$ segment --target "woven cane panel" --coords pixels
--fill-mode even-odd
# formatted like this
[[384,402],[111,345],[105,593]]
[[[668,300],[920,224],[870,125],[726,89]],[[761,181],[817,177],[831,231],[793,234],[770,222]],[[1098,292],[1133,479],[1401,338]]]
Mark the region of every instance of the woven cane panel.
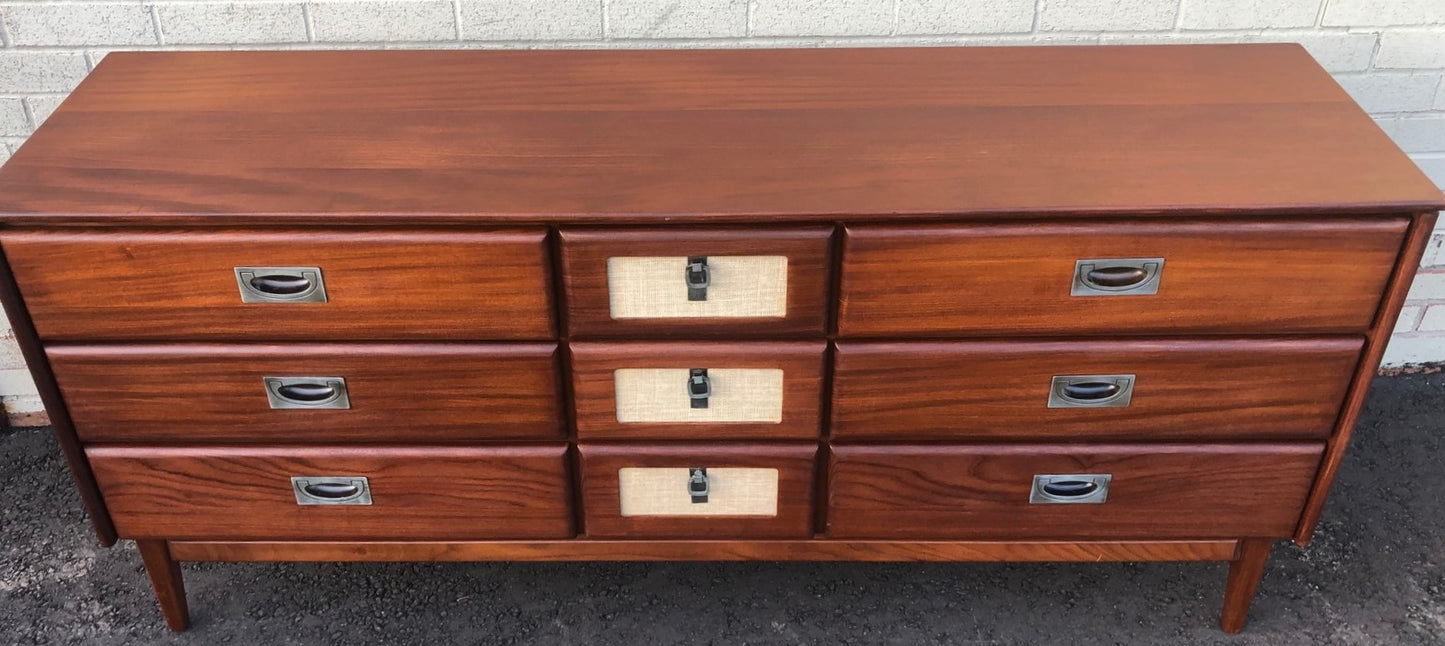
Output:
[[620,514],[625,516],[777,516],[779,471],[772,468],[707,468],[710,492],[706,503],[693,503],[687,489],[690,468],[628,468],[619,469]]
[[708,369],[712,392],[707,408],[692,409],[686,386],[689,378],[689,369],[619,369],[614,372],[616,414],[619,423],[693,422],[704,423],[778,423],[782,422],[784,370],[779,369]]
[[738,318],[785,317],[787,308],[787,288],[788,260],[786,256],[707,256],[710,278],[706,301],[690,301],[684,279],[687,256],[667,257],[614,257],[607,260],[610,311],[613,319],[645,318]]

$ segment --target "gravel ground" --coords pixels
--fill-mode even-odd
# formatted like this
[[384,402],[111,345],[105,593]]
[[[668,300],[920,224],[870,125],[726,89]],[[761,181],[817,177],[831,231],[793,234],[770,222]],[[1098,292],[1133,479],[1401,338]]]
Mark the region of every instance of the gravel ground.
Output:
[[1215,626],[1227,566],[1217,563],[1078,564],[636,563],[544,564],[183,564],[193,617],[192,630],[175,635],[165,630],[138,557],[128,541],[111,550],[98,548],[50,433],[18,430],[0,438],[0,643],[159,644],[589,644],[1269,644],[1445,644],[1445,451],[1445,375],[1379,378],[1314,543],[1308,549],[1278,543],[1244,634],[1226,637]]

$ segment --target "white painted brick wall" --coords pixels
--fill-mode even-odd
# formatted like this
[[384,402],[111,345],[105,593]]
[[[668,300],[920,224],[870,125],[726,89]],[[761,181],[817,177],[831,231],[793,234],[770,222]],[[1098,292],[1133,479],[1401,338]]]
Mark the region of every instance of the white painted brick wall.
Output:
[[[1322,63],[1438,185],[1445,180],[1445,0],[0,0],[0,164],[7,160],[105,54],[116,49],[299,49],[405,47],[523,48],[528,47],[715,47],[1076,44],[1083,43],[1298,42]],[[1387,364],[1445,362],[1445,231],[1443,222],[1424,259],[1427,268],[1415,285],[1386,356]],[[0,400],[13,418],[34,419],[39,406],[11,338],[0,333]]]

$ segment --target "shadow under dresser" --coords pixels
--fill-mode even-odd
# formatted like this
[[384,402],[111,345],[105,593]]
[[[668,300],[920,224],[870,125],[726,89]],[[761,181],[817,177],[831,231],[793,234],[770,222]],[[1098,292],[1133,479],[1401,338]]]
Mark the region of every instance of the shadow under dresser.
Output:
[[1303,49],[1294,45],[1191,46],[690,51],[372,51],[111,53],[0,172],[0,293],[101,543],[135,539],[171,629],[189,623],[178,561],[609,560],[1229,561],[1222,628],[1240,631],[1275,539],[1308,544],[1443,197]]

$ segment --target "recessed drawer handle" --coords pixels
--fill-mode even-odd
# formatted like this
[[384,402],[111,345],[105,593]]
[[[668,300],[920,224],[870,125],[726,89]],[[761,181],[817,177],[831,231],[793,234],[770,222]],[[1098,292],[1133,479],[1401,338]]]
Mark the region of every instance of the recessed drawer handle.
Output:
[[1053,376],[1047,403],[1047,408],[1102,408],[1125,407],[1130,405],[1136,380],[1135,374],[1121,374],[1117,375],[1073,375]]
[[341,377],[288,377],[268,376],[263,378],[269,404],[272,409],[350,409],[350,404],[345,379]]
[[1030,504],[1098,504],[1106,501],[1109,487],[1112,479],[1112,474],[1038,474],[1033,477],[1033,485],[1030,496]]
[[1119,384],[1103,382],[1080,382],[1066,384],[1063,388],[1064,394],[1071,398],[1081,400],[1100,400],[1117,395],[1121,390]]
[[687,387],[687,392],[690,402],[690,407],[694,409],[705,409],[709,407],[709,399],[712,393],[711,384],[707,369],[690,369]]
[[297,504],[302,505],[371,505],[372,501],[368,478],[363,476],[292,476],[291,481]]
[[1134,285],[1143,281],[1149,276],[1148,272],[1141,268],[1120,266],[1095,269],[1088,272],[1085,277],[1088,283],[1095,286],[1112,287],[1124,287]]
[[1164,258],[1124,258],[1120,259],[1083,259],[1076,261],[1071,296],[1144,295],[1157,294],[1164,262]]
[[327,302],[327,297],[320,267],[235,267],[234,270],[243,303],[313,302]]

